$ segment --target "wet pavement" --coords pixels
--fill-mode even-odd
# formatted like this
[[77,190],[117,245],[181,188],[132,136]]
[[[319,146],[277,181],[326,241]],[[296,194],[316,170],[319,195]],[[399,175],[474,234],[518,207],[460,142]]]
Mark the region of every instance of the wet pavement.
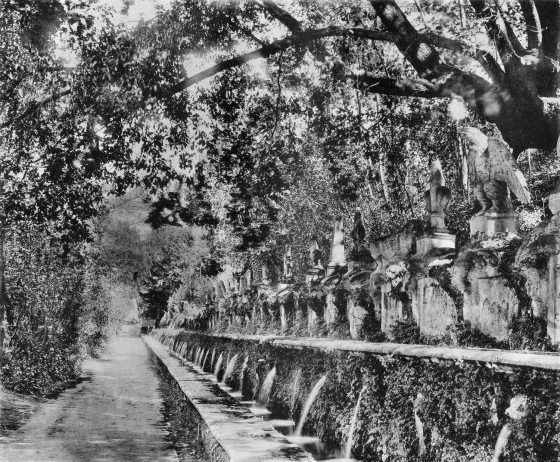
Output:
[[182,426],[173,420],[180,418],[181,403],[173,403],[175,395],[168,381],[159,377],[157,367],[140,337],[138,326],[125,326],[123,334],[112,343],[103,358],[87,360],[84,365],[85,380],[74,388],[66,390],[55,400],[47,400],[37,405],[37,410],[23,426],[0,439],[0,462],[35,462],[54,461],[58,462],[103,461],[133,462],[140,461],[163,462],[187,462],[205,460],[198,442],[192,432],[176,430]]

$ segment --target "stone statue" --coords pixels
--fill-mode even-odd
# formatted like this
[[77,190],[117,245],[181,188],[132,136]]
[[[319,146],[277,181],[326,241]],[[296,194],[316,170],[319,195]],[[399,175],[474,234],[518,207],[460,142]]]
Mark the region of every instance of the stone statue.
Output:
[[247,269],[245,273],[245,285],[246,289],[250,290],[252,286],[253,274],[253,270],[251,269]]
[[329,267],[342,267],[346,266],[346,261],[344,249],[344,221],[341,216],[335,220],[334,225],[334,229],[333,242],[331,252],[331,260],[329,263]]
[[325,271],[320,259],[321,253],[316,239],[314,239],[309,249],[310,265],[306,273],[306,282],[308,285],[312,285],[317,282],[324,277]]
[[351,235],[353,243],[352,249],[350,255],[350,261],[356,261],[372,262],[374,261],[366,244],[366,230],[363,221],[361,211],[358,209],[355,214],[354,220],[354,224]]
[[430,226],[432,231],[447,232],[447,229],[445,225],[445,213],[448,207],[451,197],[451,192],[449,188],[445,186],[445,180],[442,167],[439,160],[432,161],[430,183],[430,189],[425,192],[425,198],[430,216]]
[[271,284],[271,280],[269,278],[269,273],[268,268],[266,264],[263,264],[261,268],[261,284],[265,286],[269,286]]
[[284,281],[288,282],[293,279],[293,266],[291,249],[291,245],[286,245],[283,258],[283,277]]
[[461,132],[470,145],[468,157],[470,181],[474,188],[475,197],[482,207],[477,216],[493,213],[511,213],[511,206],[509,198],[508,189],[523,203],[529,203],[532,199],[525,179],[509,149],[508,145],[500,139],[486,136],[478,128],[468,127]]
[[344,246],[344,221],[342,217],[338,217],[334,222],[334,226],[333,241],[331,251],[331,256],[330,261],[327,267],[326,275],[322,283],[327,286],[340,282],[340,277],[345,273],[347,265]]
[[320,266],[322,268],[320,256],[321,256],[321,253],[316,239],[314,239],[312,244],[310,248],[309,249],[310,255],[310,259],[311,267],[315,268]]

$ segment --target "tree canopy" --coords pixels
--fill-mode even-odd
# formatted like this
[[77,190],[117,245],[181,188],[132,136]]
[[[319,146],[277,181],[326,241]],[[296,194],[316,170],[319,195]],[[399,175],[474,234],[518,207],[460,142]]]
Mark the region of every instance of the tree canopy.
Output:
[[[242,260],[278,253],[290,241],[303,264],[307,247],[314,235],[326,249],[332,220],[338,215],[349,216],[360,206],[372,235],[383,235],[424,214],[422,197],[430,161],[439,157],[456,194],[449,224],[454,232],[462,234],[470,207],[464,148],[457,129],[464,124],[480,126],[486,133],[499,135],[510,145],[522,166],[529,166],[526,150],[538,150],[544,171],[554,171],[555,159],[547,157],[558,139],[558,68],[559,6],[557,1],[522,0],[420,1],[343,0],[327,2],[254,0],[218,2],[200,0],[161,2],[152,18],[127,23],[127,10],[134,2],[124,2],[122,12],[109,9],[106,4],[69,0],[8,0],[0,8],[2,26],[0,116],[4,210],[8,218],[25,217],[80,239],[87,235],[88,222],[106,192],[122,193],[132,186],[144,186],[153,196],[153,210],[148,220],[156,227],[165,224],[206,226],[212,258],[203,267],[214,273],[221,258],[235,254]],[[531,186],[543,188],[541,171],[532,167]]]

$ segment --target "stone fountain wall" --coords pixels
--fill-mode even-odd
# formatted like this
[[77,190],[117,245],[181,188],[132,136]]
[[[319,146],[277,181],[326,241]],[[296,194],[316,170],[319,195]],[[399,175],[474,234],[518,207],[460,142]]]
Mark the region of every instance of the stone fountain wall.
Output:
[[[416,358],[397,355],[376,355],[352,350],[338,351],[335,339],[328,342],[329,348],[305,347],[294,341],[290,348],[259,337],[220,336],[194,332],[160,330],[153,332],[154,336],[189,360],[202,350],[207,352],[204,371],[212,372],[219,356],[237,359],[226,385],[243,392],[246,401],[259,396],[259,388],[270,369],[275,368],[276,374],[270,393],[262,403],[274,413],[274,418],[298,420],[311,390],[322,376],[328,377],[312,408],[304,426],[304,434],[317,436],[324,442],[340,447],[346,446],[350,420],[354,412],[360,391],[364,390],[360,407],[357,412],[357,424],[352,445],[353,456],[365,461],[409,461],[445,460],[451,462],[478,460],[489,461],[495,454],[496,443],[504,427],[513,429],[501,461],[557,461],[560,454],[558,401],[550,399],[550,392],[558,386],[557,373],[525,368],[513,368],[495,363],[491,365],[465,361],[430,361],[429,356]],[[224,359],[217,376],[222,379],[226,366]]]
[[465,331],[472,332],[489,342],[509,348],[551,349],[560,339],[560,191],[549,195],[549,207],[552,214],[530,232],[520,233],[517,214],[510,198],[510,190],[523,203],[531,202],[531,196],[525,179],[504,141],[486,136],[476,129],[468,129],[466,135],[471,144],[469,172],[474,193],[481,211],[469,220],[470,239],[458,248],[455,236],[446,228],[445,215],[451,200],[451,191],[446,187],[441,165],[435,160],[425,195],[429,217],[423,223],[411,223],[399,232],[373,241],[369,241],[360,210],[356,211],[351,232],[351,246],[345,249],[345,221],[340,217],[334,221],[332,244],[328,263],[323,266],[317,242],[311,243],[309,265],[306,275],[299,280],[293,274],[292,249],[288,244],[285,249],[281,274],[273,276],[266,263],[260,268],[229,270],[217,278],[215,296],[209,297],[204,307],[186,304],[182,313],[167,312],[159,324],[202,330],[304,336],[325,336],[375,340],[392,339],[409,342],[454,342],[454,337],[466,337]]
[[258,326],[267,326],[266,333],[317,336],[340,335],[358,339],[375,339],[376,332],[392,339],[395,325],[414,322],[423,338],[438,338],[447,334],[452,327],[467,321],[475,329],[505,345],[512,337],[518,325],[529,320],[534,330],[530,335],[544,340],[548,335],[553,345],[560,342],[560,274],[558,258],[560,233],[560,221],[553,216],[524,237],[511,233],[473,239],[461,248],[426,248],[426,235],[410,227],[397,234],[369,243],[369,252],[373,261],[364,267],[351,261],[343,267],[334,267],[330,276],[319,274],[315,281],[263,282],[258,280],[243,289],[243,294],[225,290],[219,296],[209,300],[206,307],[196,307],[190,317],[184,313],[167,313],[161,325],[180,325],[192,328],[251,333],[258,333]]

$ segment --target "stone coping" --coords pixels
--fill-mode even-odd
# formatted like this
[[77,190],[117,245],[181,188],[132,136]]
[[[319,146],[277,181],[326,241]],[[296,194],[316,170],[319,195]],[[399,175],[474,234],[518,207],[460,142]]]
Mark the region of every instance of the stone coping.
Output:
[[501,366],[513,368],[524,367],[554,371],[560,371],[560,354],[556,353],[519,350],[508,350],[465,347],[451,347],[415,344],[379,343],[355,340],[345,340],[322,338],[301,338],[297,339],[278,336],[241,335],[235,334],[216,334],[178,329],[161,329],[164,331],[206,336],[221,339],[237,341],[246,341],[284,348],[297,349],[311,349],[329,352],[341,352],[371,354],[378,356],[397,356],[441,361],[485,363],[491,366]]
[[144,335],[142,337],[147,346],[159,360],[179,386],[188,400],[200,417],[201,437],[207,451],[213,461],[226,462],[286,462],[290,461],[313,462],[314,460],[308,453],[289,440],[261,418],[256,416],[221,389],[217,384],[189,366],[185,366],[178,356],[152,337]]

